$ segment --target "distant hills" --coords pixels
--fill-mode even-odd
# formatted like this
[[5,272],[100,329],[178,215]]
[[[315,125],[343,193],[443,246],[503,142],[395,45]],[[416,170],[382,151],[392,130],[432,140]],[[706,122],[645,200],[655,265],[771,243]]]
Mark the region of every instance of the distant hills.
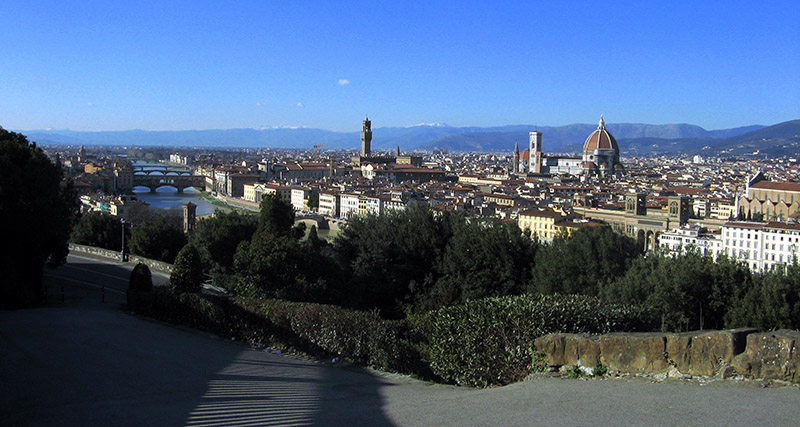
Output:
[[800,155],[800,120],[794,120],[767,127],[757,127],[753,130],[749,127],[737,128],[741,133],[730,133],[722,132],[717,134],[730,135],[726,137],[676,138],[631,138],[623,140],[618,139],[621,151],[627,155],[679,154],[711,156],[747,156],[770,157],[795,156]]
[[[709,131],[692,124],[675,124],[657,125],[628,123],[606,124],[607,128],[618,141],[623,155],[649,155],[660,154],[745,155],[771,156],[796,155],[800,152],[800,119],[769,126],[756,125]],[[90,132],[62,130],[23,131],[29,138],[40,144],[63,145],[164,146],[187,147],[309,148],[316,144],[327,144],[326,149],[358,150],[360,146],[360,132],[338,132],[309,128],[268,128],[260,129],[196,130],[192,131],[145,131],[141,130]],[[373,128],[373,150],[393,150],[398,146],[404,151],[442,149],[454,151],[510,152],[518,140],[521,150],[527,147],[528,133],[538,127],[531,125],[513,125],[493,127],[454,127],[438,124],[406,127]],[[572,124],[558,127],[539,126],[538,130],[542,131],[544,151],[551,153],[575,153],[580,151],[585,138],[598,127],[594,124]]]

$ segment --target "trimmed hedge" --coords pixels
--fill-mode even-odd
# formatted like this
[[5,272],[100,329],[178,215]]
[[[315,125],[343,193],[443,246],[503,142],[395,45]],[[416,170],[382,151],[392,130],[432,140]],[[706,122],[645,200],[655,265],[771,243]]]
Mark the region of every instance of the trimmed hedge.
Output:
[[229,336],[251,343],[268,343],[274,347],[289,348],[319,356],[336,355],[360,364],[390,371],[412,374],[426,371],[419,366],[420,355],[409,339],[410,328],[405,320],[395,321],[383,320],[373,313],[350,310],[335,306],[272,300],[257,300],[187,293],[178,295],[166,293],[148,292],[129,296],[129,305],[132,310],[155,318],[212,332],[225,337]]
[[406,320],[383,320],[375,313],[345,309],[337,306],[269,300],[258,300],[186,293],[178,295],[155,292],[138,292],[129,294],[129,304],[132,310],[157,318],[254,343],[267,343],[274,347],[290,348],[319,356],[335,355],[378,369],[415,375],[468,386],[486,386],[507,384],[524,378],[540,366],[538,354],[533,349],[534,338],[553,332],[573,332],[604,333],[615,331],[631,331],[652,330],[656,318],[648,310],[633,306],[604,303],[595,298],[580,296],[526,296],[487,298],[410,317]]
[[415,319],[425,341],[422,347],[434,374],[446,381],[461,385],[476,386],[504,385],[523,379],[537,368],[538,356],[533,347],[534,338],[555,332],[588,333],[606,333],[616,331],[633,331],[652,330],[656,323],[655,317],[648,309],[634,306],[605,303],[596,298],[576,295],[525,295],[487,298],[429,312]]

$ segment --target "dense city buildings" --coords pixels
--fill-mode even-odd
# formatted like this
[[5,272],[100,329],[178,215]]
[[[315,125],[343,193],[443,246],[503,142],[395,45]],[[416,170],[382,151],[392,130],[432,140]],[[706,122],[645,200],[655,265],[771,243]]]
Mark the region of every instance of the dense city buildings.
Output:
[[257,149],[226,150],[135,148],[50,148],[51,152],[74,182],[85,210],[97,210],[120,216],[141,204],[130,190],[170,186],[180,190],[192,186],[206,191],[209,196],[257,209],[265,194],[273,194],[291,204],[299,215],[311,215],[340,223],[356,216],[379,215],[420,203],[436,211],[458,211],[471,218],[494,217],[516,222],[521,229],[545,244],[580,227],[606,225],[637,240],[647,250],[685,251],[692,247],[716,256],[723,253],[746,261],[757,271],[790,262],[797,256],[798,228],[795,222],[800,213],[800,180],[797,159],[777,159],[700,157],[621,157],[619,145],[602,117],[596,129],[584,138],[580,156],[546,154],[542,145],[547,131],[530,130],[527,150],[520,152],[518,143],[510,140],[508,153],[401,152],[399,147],[391,152],[375,152],[372,139],[381,140],[368,117],[362,123],[360,152],[318,150],[325,144],[311,145],[305,150]]

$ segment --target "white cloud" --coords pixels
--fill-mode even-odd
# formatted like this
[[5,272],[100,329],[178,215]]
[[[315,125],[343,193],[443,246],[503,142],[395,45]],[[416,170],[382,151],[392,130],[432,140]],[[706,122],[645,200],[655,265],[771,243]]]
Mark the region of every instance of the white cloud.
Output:
[[338,84],[343,86],[345,85],[349,85],[350,83],[351,82],[347,79],[339,79],[338,82]]
[[87,104],[89,107],[93,107],[96,105],[92,102],[87,102]]
[[257,102],[254,104],[258,107],[260,107],[264,105],[262,102]]
[[296,105],[297,107],[302,108],[304,107],[304,104],[302,102],[298,102]]

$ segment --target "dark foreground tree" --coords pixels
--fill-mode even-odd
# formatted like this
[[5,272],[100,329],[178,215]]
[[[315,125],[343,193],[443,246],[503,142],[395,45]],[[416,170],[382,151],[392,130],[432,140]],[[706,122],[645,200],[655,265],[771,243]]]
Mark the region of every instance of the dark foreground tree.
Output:
[[62,185],[62,173],[60,165],[53,164],[35,143],[29,143],[24,135],[7,131],[0,127],[0,234],[7,247],[0,259],[0,269],[4,276],[0,283],[0,308],[17,308],[31,305],[41,301],[43,267],[45,263],[55,267],[64,263],[68,252],[68,239],[75,213],[76,203],[70,185]]

